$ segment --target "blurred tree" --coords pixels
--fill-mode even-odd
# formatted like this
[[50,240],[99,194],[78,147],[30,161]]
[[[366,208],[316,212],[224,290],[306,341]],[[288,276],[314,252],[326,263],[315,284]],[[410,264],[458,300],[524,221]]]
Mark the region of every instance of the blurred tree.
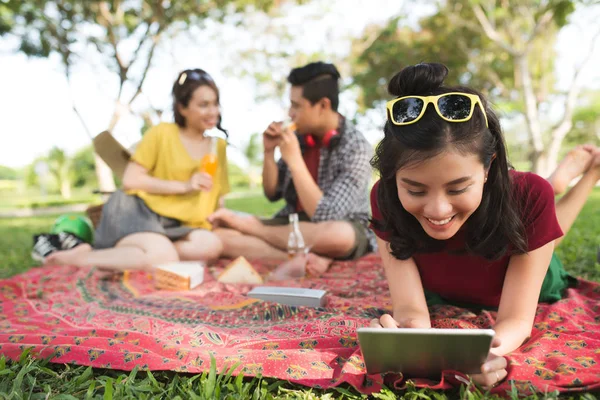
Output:
[[71,161],[65,152],[57,147],[53,147],[46,158],[47,165],[50,173],[54,178],[60,191],[62,197],[65,199],[71,198],[71,178],[70,174],[71,166]]
[[32,188],[34,187],[39,189],[43,195],[46,195],[49,189],[54,189],[53,185],[48,183],[55,183],[48,181],[53,180],[48,167],[47,156],[41,156],[35,158],[32,163],[25,167],[23,173],[26,188]]
[[81,149],[72,157],[71,166],[71,179],[74,187],[97,187],[97,182],[95,173],[94,154],[93,146],[89,145]]
[[[439,3],[437,13],[421,19],[419,28],[415,30],[407,26],[401,16],[393,18],[384,27],[371,26],[366,29],[362,39],[355,41],[353,49],[355,83],[362,89],[362,107],[370,107],[386,97],[385,83],[404,66],[425,61],[434,61],[446,64],[450,70],[448,81],[472,86],[481,90],[500,106],[504,113],[523,113],[526,119],[530,149],[529,160],[533,170],[543,174],[556,165],[558,153],[563,140],[572,127],[573,113],[581,86],[581,72],[591,58],[600,29],[595,35],[586,57],[576,67],[569,89],[564,94],[555,90],[555,44],[558,31],[564,26],[577,4],[587,2],[571,0],[549,0],[542,2],[535,0],[456,0]],[[548,130],[541,121],[552,120],[552,116],[544,115],[549,103],[561,99],[565,112]]]
[[250,137],[244,149],[244,154],[250,165],[260,165],[262,157],[262,142],[261,144],[262,135],[259,133],[253,133]]
[[157,124],[161,121],[161,118],[164,111],[153,107],[151,107],[140,113],[141,118],[142,116],[143,124],[141,130],[141,137],[146,133],[148,129]]
[[[0,2],[0,34],[16,36],[20,43],[18,50],[30,56],[47,57],[56,53],[61,59],[67,81],[70,85],[74,66],[88,57],[96,68],[101,63],[119,79],[113,115],[107,123],[107,129],[112,131],[124,111],[131,111],[132,103],[140,96],[158,44],[163,36],[177,32],[192,23],[201,24],[205,19],[220,20],[229,15],[257,9],[264,10],[279,6],[282,0],[189,0],[167,1],[135,0],[130,1],[32,0]],[[101,190],[110,191],[115,189],[113,175],[104,162],[96,155],[95,162],[98,181]],[[92,134],[74,101],[73,109],[91,140]]]
[[249,164],[248,172],[249,178],[249,186],[252,190],[262,180],[261,171],[263,150],[262,147],[262,134],[258,133],[253,133],[250,137],[244,149],[244,154]]
[[1,166],[0,164],[0,180],[17,180],[18,176],[17,177],[17,172],[15,169],[5,166]]
[[591,143],[600,146],[600,91],[586,91],[580,97],[581,105],[575,109],[573,119],[573,127],[565,141],[571,147],[583,143]]
[[[224,71],[229,75],[237,77],[248,77],[256,83],[256,101],[270,100],[285,109],[289,106],[289,100],[286,95],[287,77],[291,69],[315,61],[323,61],[335,63],[344,79],[350,76],[351,65],[347,57],[348,47],[351,43],[350,30],[345,26],[340,26],[338,14],[343,7],[348,7],[342,2],[334,2],[327,0],[297,0],[286,5],[263,13],[254,13],[246,17],[243,24],[244,33],[253,39],[249,46],[247,42],[239,40],[232,42],[230,37],[219,37],[214,39],[236,62],[224,64]],[[306,36],[314,37],[316,31],[321,33],[321,37],[311,41],[307,47]],[[270,117],[275,120],[283,118],[284,114]],[[302,16],[301,23],[296,19],[298,15]],[[325,14],[329,18],[323,18]]]
[[37,161],[36,159],[35,161],[28,165],[25,169],[24,176],[25,186],[29,188],[36,187],[40,186],[39,185],[39,178],[35,171],[35,165]]
[[19,9],[20,5],[16,1],[0,2],[0,35],[10,32],[13,28],[16,14]]
[[250,178],[246,171],[245,171],[240,167],[236,164],[232,162],[228,162],[228,168],[229,182],[233,192],[237,191],[235,190],[246,188],[250,186]]

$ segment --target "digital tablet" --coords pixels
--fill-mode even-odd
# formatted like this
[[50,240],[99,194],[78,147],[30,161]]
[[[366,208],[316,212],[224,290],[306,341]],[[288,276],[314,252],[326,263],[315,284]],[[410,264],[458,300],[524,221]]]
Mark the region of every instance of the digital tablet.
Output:
[[400,372],[409,377],[439,377],[442,370],[454,370],[469,374],[481,372],[481,366],[487,358],[495,332],[491,329],[417,329],[395,328],[359,328],[357,331],[359,343],[368,373]]

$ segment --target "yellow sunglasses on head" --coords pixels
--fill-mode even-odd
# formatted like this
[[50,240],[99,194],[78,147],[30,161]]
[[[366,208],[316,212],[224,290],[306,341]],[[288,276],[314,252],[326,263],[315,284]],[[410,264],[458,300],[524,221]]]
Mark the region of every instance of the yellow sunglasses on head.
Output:
[[478,95],[459,92],[452,92],[434,96],[406,96],[391,100],[387,102],[387,108],[390,121],[395,125],[399,126],[412,124],[420,120],[424,114],[429,104],[433,104],[436,111],[441,118],[449,122],[464,122],[471,119],[474,111],[475,105],[479,105],[485,119],[486,127],[488,127],[488,119],[483,105]]

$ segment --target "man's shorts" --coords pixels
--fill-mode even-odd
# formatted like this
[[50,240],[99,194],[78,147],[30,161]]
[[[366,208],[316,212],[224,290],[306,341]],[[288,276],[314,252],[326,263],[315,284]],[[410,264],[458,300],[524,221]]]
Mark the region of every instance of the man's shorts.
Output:
[[[355,243],[353,249],[345,256],[336,258],[339,260],[353,260],[361,257],[370,252],[370,244],[366,232],[367,227],[365,227],[359,220],[344,220],[351,225],[355,234]],[[280,226],[289,224],[289,218],[287,217],[277,217],[269,219],[262,219],[262,224],[270,226]],[[298,213],[299,221],[306,222],[311,222],[311,220],[305,212]]]

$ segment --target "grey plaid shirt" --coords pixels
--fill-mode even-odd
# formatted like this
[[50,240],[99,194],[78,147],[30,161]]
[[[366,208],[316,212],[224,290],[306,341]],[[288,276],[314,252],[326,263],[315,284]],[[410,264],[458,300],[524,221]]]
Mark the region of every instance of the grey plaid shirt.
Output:
[[[321,148],[318,172],[318,186],[323,192],[323,196],[319,202],[312,218],[313,222],[342,220],[351,221],[358,221],[363,225],[370,244],[370,249],[374,251],[377,247],[375,236],[369,228],[369,184],[371,176],[371,168],[369,162],[373,154],[373,148],[363,135],[350,123],[345,118],[340,117],[339,140],[336,145],[331,148]],[[278,181],[275,193],[269,200],[274,202],[284,197],[286,204],[274,217],[286,217],[290,214],[296,212],[296,207],[298,196],[294,186],[291,173],[281,158],[278,162]],[[304,153],[305,146],[301,140],[301,149]]]

